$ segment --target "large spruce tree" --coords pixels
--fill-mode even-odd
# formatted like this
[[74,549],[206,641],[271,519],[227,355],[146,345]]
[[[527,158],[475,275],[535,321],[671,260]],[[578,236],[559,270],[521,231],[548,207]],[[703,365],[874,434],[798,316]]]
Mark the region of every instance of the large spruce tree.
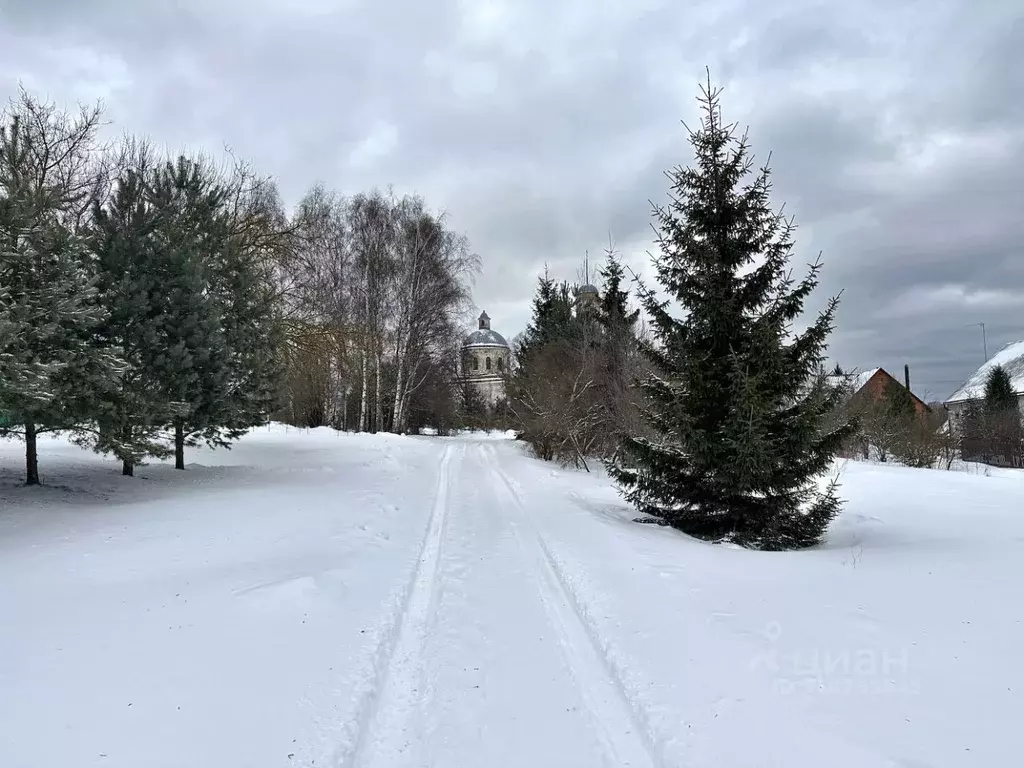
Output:
[[816,261],[802,280],[794,283],[788,272],[793,245],[793,224],[770,206],[770,169],[754,170],[746,139],[722,121],[717,90],[708,84],[699,97],[703,115],[700,128],[689,133],[697,164],[671,171],[670,204],[656,208],[660,252],[652,258],[660,286],[681,305],[682,317],[669,313],[669,305],[644,288],[641,297],[656,338],[643,348],[655,371],[642,385],[650,404],[645,414],[658,439],[630,438],[624,442],[620,459],[610,468],[626,497],[642,511],[695,536],[766,549],[798,548],[816,544],[839,509],[834,482],[821,487],[818,482],[851,429],[848,424],[827,431],[824,426],[838,395],[819,375],[838,299],[832,299],[806,330],[793,328],[818,281],[820,264]]

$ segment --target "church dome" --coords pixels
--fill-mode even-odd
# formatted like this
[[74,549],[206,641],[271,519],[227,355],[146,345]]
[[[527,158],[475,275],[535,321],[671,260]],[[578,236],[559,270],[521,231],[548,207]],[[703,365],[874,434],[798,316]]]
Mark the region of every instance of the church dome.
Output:
[[599,289],[595,286],[591,284],[587,283],[579,287],[577,291],[578,295],[599,295]]
[[509,346],[507,342],[503,336],[490,328],[490,319],[486,312],[482,312],[479,318],[479,328],[467,336],[464,342],[464,347],[483,346],[500,346],[508,348]]
[[489,329],[478,329],[467,336],[463,346],[501,346],[508,347],[509,345],[503,336],[497,332]]

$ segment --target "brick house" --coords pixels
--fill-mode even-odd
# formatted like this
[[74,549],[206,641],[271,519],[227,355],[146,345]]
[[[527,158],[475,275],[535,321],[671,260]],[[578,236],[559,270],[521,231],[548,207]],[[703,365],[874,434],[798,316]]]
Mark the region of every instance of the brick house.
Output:
[[[866,371],[854,374],[835,375],[828,377],[829,383],[835,386],[846,386],[848,394],[849,402],[879,402],[884,399],[886,390],[893,385],[904,388],[904,383],[894,378],[884,368],[875,368]],[[910,395],[916,413],[920,416],[925,416],[931,412],[931,408],[910,390]]]

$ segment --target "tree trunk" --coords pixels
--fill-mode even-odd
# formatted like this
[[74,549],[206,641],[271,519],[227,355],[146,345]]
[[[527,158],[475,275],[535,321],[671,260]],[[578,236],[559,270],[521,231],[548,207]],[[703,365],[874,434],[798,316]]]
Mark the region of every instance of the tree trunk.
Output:
[[175,470],[185,470],[184,453],[184,427],[183,420],[177,419],[175,425]]
[[25,425],[26,459],[26,485],[31,486],[40,484],[38,469],[37,446],[37,433],[36,426],[33,421],[27,419]]
[[368,412],[368,369],[365,345],[361,358],[361,382],[362,380],[360,413],[358,427],[359,432],[365,431]]
[[340,422],[342,431],[348,431],[347,406],[347,383],[343,382],[341,392],[341,420]]
[[401,431],[402,401],[402,389],[404,385],[404,379],[403,375],[404,367],[401,358],[401,353],[397,356],[396,373],[396,388],[393,408],[392,423],[392,431],[397,433]]
[[381,391],[381,358],[382,354],[378,346],[376,357],[375,370],[375,423],[372,431],[376,432],[383,429],[383,417]]
[[372,315],[370,309],[370,296],[371,286],[369,264],[368,259],[365,266],[363,279],[364,285],[364,310],[362,334],[361,367],[362,384],[359,432],[365,431],[367,427],[369,401],[368,400],[368,374],[367,355],[370,347],[369,340]]
[[[133,461],[126,458],[122,460],[122,475],[128,477],[134,477],[134,461]],[[127,426],[122,429],[121,439],[124,445],[132,445],[133,431],[131,427]]]

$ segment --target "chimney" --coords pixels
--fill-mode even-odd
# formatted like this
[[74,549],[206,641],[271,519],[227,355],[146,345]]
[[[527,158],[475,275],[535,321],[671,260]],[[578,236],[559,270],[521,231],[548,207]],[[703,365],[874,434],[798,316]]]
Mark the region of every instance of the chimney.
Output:
[[910,391],[910,378],[909,365],[905,364],[904,369],[905,386],[908,391]]

